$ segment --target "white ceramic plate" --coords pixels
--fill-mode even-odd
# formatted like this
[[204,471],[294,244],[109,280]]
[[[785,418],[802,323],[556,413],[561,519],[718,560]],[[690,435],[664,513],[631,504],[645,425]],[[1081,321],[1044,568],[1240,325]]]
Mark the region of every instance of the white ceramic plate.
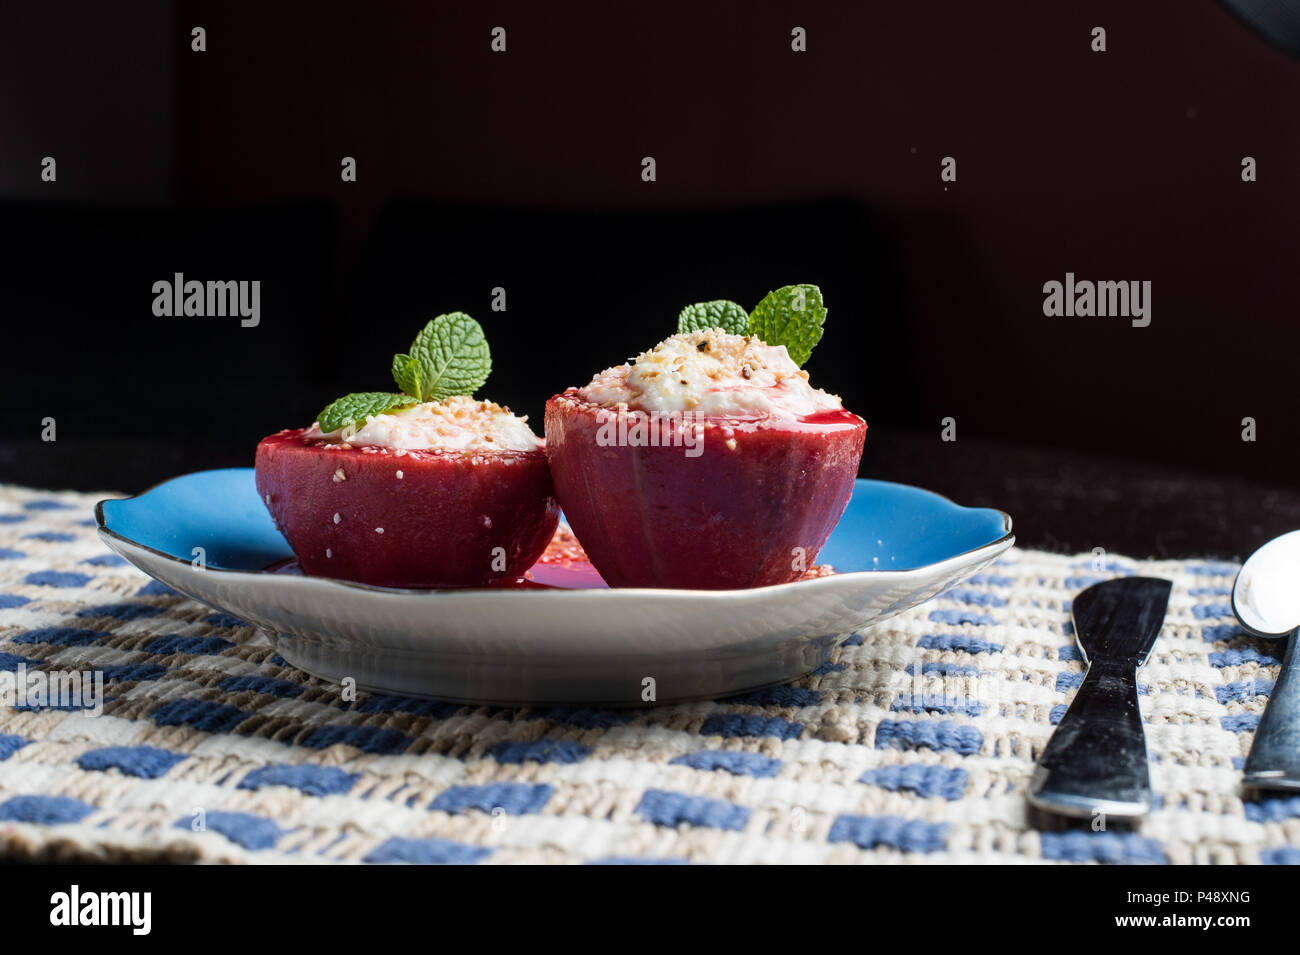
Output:
[[[644,706],[652,688],[655,702],[721,697],[796,679],[824,663],[834,647],[852,634],[929,599],[985,566],[1013,544],[1010,517],[1001,511],[961,507],[934,493],[893,483],[859,480],[843,518],[817,560],[835,567],[834,575],[776,586],[732,591],[637,589],[480,589],[423,591],[382,588],[268,570],[293,557],[256,493],[252,468],[198,472],[173,479],[132,498],[101,501],[96,510],[101,537],[113,550],[165,585],[271,631],[279,653],[291,664],[334,683],[351,676],[360,688],[474,704]],[[195,548],[202,548],[205,566],[196,566]]]

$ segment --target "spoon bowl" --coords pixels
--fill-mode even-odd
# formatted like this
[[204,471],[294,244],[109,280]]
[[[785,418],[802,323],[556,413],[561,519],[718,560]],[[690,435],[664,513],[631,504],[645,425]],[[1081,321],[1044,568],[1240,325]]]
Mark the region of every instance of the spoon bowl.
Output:
[[1235,581],[1232,596],[1233,611],[1241,625],[1253,635],[1268,638],[1283,638],[1300,626],[1300,529],[1277,537],[1256,550],[1243,565]]
[[1244,784],[1256,787],[1300,791],[1300,676],[1296,648],[1300,625],[1300,531],[1294,531],[1276,538],[1259,548],[1243,565],[1234,583],[1232,599],[1234,613],[1243,628],[1255,636],[1274,639],[1288,638],[1279,672],[1256,732],[1243,772]]

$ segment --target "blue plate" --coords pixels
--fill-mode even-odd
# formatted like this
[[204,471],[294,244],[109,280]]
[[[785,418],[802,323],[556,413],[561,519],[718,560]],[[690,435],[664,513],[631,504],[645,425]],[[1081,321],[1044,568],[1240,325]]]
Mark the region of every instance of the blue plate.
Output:
[[837,573],[783,585],[736,591],[565,588],[559,579],[553,589],[401,590],[270,571],[293,557],[255,490],[252,468],[203,471],[172,479],[132,498],[101,501],[96,510],[101,536],[112,549],[164,584],[269,630],[282,656],[304,670],[335,682],[350,677],[364,688],[474,703],[518,704],[573,703],[625,705],[722,696],[794,679],[823,663],[835,645],[850,635],[922,602],[995,559],[1014,543],[1009,515],[995,509],[962,507],[933,492],[888,482],[858,480],[845,514],[817,559]]

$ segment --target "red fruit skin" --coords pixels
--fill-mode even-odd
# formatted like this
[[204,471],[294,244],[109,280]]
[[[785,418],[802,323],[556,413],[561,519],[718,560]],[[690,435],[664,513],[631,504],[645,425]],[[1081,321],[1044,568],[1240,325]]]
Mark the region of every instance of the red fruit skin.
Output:
[[[543,448],[530,451],[407,451],[400,455],[389,449],[328,446],[303,440],[303,430],[289,430],[263,438],[256,449],[255,485],[305,573],[388,587],[421,588],[485,585],[500,579],[522,575],[546,548],[557,526],[558,509]],[[496,547],[504,548],[504,567],[493,560]],[[345,479],[335,480],[340,468]]]
[[[687,457],[685,446],[607,446],[600,444],[601,424],[618,413],[584,401],[573,388],[548,400],[545,417],[548,456],[557,495],[567,520],[596,568],[611,586],[704,589],[738,589],[785,583],[798,578],[813,562],[848,504],[868,428],[864,419],[843,411],[795,422],[750,418],[703,418],[700,456]],[[630,425],[645,412],[626,412]],[[801,567],[794,549],[804,548]]]

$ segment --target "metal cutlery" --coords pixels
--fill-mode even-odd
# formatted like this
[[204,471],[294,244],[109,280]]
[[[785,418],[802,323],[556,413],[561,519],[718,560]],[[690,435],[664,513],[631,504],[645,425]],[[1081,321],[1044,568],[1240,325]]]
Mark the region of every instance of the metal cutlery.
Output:
[[1136,672],[1146,661],[1163,623],[1172,586],[1170,580],[1130,576],[1097,584],[1079,593],[1072,603],[1075,635],[1088,667],[1082,683],[1038,761],[1030,783],[1028,799],[1036,807],[1061,814],[1086,817],[1101,814],[1125,817],[1142,815],[1151,809],[1152,800],[1144,732],[1138,702]]
[[1293,531],[1264,544],[1241,567],[1233,587],[1232,604],[1237,619],[1248,632],[1260,637],[1287,640],[1279,674],[1255,733],[1254,740],[1244,767],[1244,783],[1251,786],[1300,791],[1300,678],[1296,647],[1300,624],[1300,531]]

